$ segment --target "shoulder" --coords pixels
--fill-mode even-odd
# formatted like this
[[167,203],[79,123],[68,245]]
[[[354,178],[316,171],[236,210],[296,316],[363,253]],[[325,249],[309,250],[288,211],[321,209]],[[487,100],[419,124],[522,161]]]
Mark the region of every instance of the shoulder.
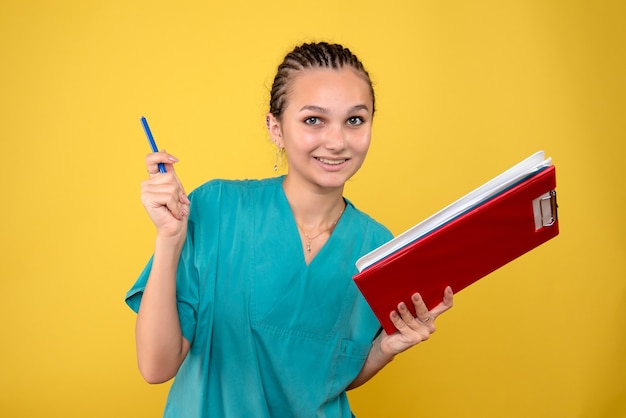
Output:
[[226,199],[240,199],[255,193],[261,193],[274,190],[282,184],[282,177],[272,177],[274,178],[233,180],[231,179],[214,179],[207,182],[192,191],[189,196],[192,201],[197,201],[208,200],[212,201]]
[[380,239],[387,240],[391,239],[393,236],[389,229],[366,213],[357,208],[354,204],[347,199],[345,199],[348,207],[350,207],[352,214],[352,222],[356,223],[358,229],[362,231],[364,235],[372,235]]
[[239,219],[246,214],[254,213],[256,207],[262,206],[264,202],[271,201],[276,195],[282,183],[281,177],[275,178],[236,180],[218,179],[210,180],[193,190],[188,196],[191,202],[189,221],[195,224],[215,223],[214,221],[222,222],[228,219]]

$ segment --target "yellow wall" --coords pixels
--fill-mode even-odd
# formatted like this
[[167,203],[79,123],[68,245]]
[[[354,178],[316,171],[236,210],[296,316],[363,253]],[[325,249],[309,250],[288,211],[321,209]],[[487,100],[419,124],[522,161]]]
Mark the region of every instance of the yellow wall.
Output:
[[262,127],[269,88],[277,62],[297,42],[322,39],[341,42],[353,48],[368,66],[377,88],[378,109],[372,149],[367,164],[347,188],[347,197],[398,233],[538,149],[545,149],[557,166],[561,235],[457,295],[455,308],[438,322],[438,332],[430,341],[399,358],[373,381],[350,394],[358,417],[626,417],[626,240],[624,168],[626,154],[625,9],[623,1],[518,0],[400,1],[393,2],[320,0],[316,2],[190,1],[21,1],[0,4],[0,133],[3,173],[0,210],[0,315],[2,338],[0,349],[0,415],[4,417],[155,417],[161,413],[167,386],[147,386],[136,371],[133,336],[134,315],[125,306],[122,298],[151,252],[153,230],[138,200],[139,184],[146,174],[141,161],[148,150],[138,118],[147,115],[159,144],[181,158],[179,172],[189,190],[212,177],[261,177],[273,175],[274,152]]

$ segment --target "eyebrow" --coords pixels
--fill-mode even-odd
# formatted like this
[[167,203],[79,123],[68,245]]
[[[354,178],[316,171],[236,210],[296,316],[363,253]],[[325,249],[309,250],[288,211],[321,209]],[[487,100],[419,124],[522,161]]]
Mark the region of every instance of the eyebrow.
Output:
[[[313,105],[304,105],[300,110],[300,112],[307,110],[310,111],[327,114],[329,113],[329,110],[325,108],[319,106]],[[367,105],[363,104],[359,104],[361,105],[356,105],[351,108],[350,109],[348,113],[357,112],[355,111],[364,110],[369,110]]]

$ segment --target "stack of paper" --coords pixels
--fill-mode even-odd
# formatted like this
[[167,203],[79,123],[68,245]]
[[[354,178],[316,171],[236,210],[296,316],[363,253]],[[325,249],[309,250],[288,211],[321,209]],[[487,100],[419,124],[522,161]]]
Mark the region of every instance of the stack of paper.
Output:
[[539,151],[483,185],[358,260],[356,264],[359,272],[353,279],[388,333],[394,332],[395,328],[389,319],[389,314],[402,300],[411,308],[410,296],[418,291],[430,309],[442,300],[444,287],[450,285],[455,293],[484,276],[558,234],[558,221],[556,211],[556,174],[550,158],[546,159],[543,152]]

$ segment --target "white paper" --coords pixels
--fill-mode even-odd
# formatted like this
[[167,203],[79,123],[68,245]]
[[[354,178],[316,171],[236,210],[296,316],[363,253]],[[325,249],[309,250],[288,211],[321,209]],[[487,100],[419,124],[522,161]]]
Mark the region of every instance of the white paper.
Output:
[[463,213],[498,194],[531,174],[551,165],[551,158],[545,159],[543,151],[539,151],[532,155],[481,186],[409,229],[398,236],[357,260],[356,265],[359,272],[387,256],[443,225]]

